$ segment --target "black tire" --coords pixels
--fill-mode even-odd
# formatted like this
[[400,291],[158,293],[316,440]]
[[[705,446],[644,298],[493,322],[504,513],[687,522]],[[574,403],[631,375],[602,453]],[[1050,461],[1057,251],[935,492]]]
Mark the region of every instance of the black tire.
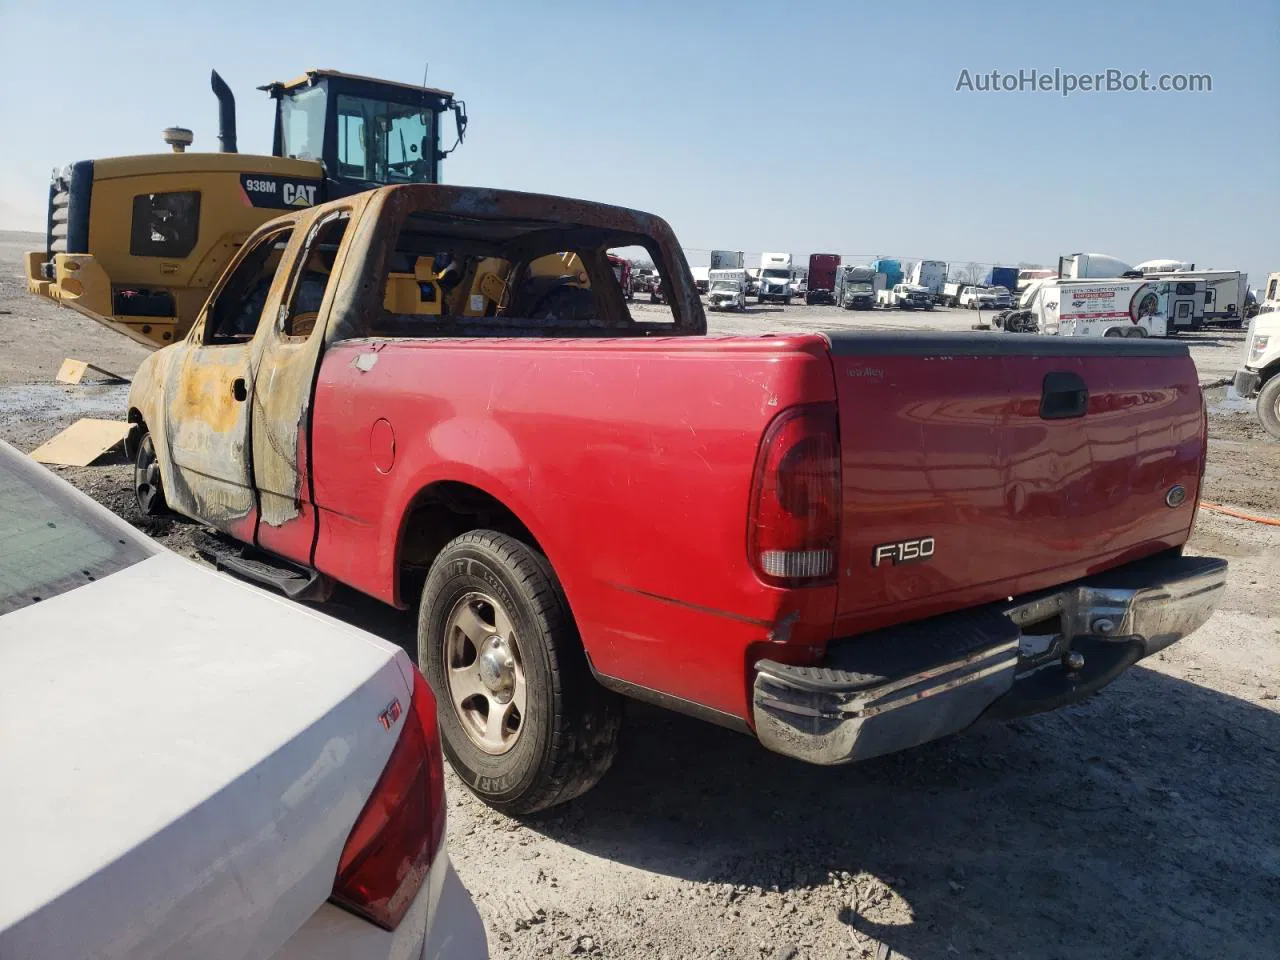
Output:
[[141,514],[146,517],[156,517],[165,515],[168,511],[160,474],[160,468],[151,435],[144,428],[138,442],[134,465],[134,485],[135,501]]
[[[511,815],[530,814],[569,801],[594,786],[610,767],[616,752],[621,720],[621,697],[601,687],[592,676],[566,601],[546,558],[515,538],[493,531],[477,530],[461,535],[446,545],[432,564],[422,594],[418,622],[419,666],[436,694],[444,751],[457,774],[478,797],[493,808]],[[491,596],[503,605],[519,640],[519,657],[526,687],[526,712],[520,719],[519,736],[507,752],[495,755],[482,750],[469,736],[449,691],[445,660],[446,623],[464,597],[478,592]]]
[[1119,338],[1124,336],[1124,332],[1119,328],[1114,328],[1114,327],[1105,331],[1104,338]]
[[1273,439],[1280,441],[1280,374],[1274,374],[1262,387],[1257,398],[1257,415],[1262,426]]

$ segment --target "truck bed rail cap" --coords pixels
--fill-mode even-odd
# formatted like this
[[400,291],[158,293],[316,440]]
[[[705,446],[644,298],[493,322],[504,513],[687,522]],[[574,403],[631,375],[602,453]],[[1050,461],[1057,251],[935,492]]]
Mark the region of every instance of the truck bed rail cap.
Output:
[[922,334],[849,331],[822,331],[834,356],[908,355],[986,356],[1110,356],[1153,357],[1190,356],[1187,344],[1153,339],[1063,337],[1028,334],[1005,334],[972,332]]

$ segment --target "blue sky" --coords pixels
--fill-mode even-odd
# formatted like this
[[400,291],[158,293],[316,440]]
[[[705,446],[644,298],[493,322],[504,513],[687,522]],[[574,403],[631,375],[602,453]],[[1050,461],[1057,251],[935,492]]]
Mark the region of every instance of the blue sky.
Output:
[[[1280,265],[1280,4],[1273,0],[1231,2],[877,3],[522,2],[382,4],[309,0],[304,4],[64,0],[56,5],[0,0],[0,228],[42,229],[48,169],[72,160],[161,150],[160,129],[177,123],[195,129],[195,149],[216,149],[216,105],[207,85],[209,69],[216,66],[238,95],[240,150],[269,151],[272,105],[255,86],[318,66],[418,83],[429,60],[428,84],[456,91],[469,105],[468,141],[444,164],[446,181],[582,196],[650,210],[669,219],[696,265],[710,248],[816,251],[984,262],[1055,261],[1059,253],[1097,250],[1131,261],[1165,256],[1249,272],[1254,286]],[[959,73],[1021,70],[1088,72],[1210,73],[1212,93],[956,93]]]

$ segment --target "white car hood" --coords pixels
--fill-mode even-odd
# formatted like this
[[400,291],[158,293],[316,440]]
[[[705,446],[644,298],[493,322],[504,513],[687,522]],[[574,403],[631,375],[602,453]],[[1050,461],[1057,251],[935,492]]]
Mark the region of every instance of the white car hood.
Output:
[[345,838],[384,766],[404,721],[383,729],[377,718],[397,698],[408,714],[411,664],[399,649],[347,625],[164,552],[82,587],[0,617],[0,846],[10,867],[0,877],[0,956],[227,957],[268,956],[328,898]]

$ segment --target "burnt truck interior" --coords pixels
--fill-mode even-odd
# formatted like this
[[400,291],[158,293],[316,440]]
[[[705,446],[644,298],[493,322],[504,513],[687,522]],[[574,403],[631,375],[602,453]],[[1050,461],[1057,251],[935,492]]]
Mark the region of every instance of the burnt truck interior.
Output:
[[703,332],[697,317],[684,316],[677,300],[668,292],[670,311],[637,318],[632,315],[609,253],[639,248],[662,269],[663,277],[673,276],[651,236],[594,226],[541,220],[474,218],[431,212],[410,213],[374,284],[386,284],[381,310],[369,317],[364,337],[522,336],[642,336]]

